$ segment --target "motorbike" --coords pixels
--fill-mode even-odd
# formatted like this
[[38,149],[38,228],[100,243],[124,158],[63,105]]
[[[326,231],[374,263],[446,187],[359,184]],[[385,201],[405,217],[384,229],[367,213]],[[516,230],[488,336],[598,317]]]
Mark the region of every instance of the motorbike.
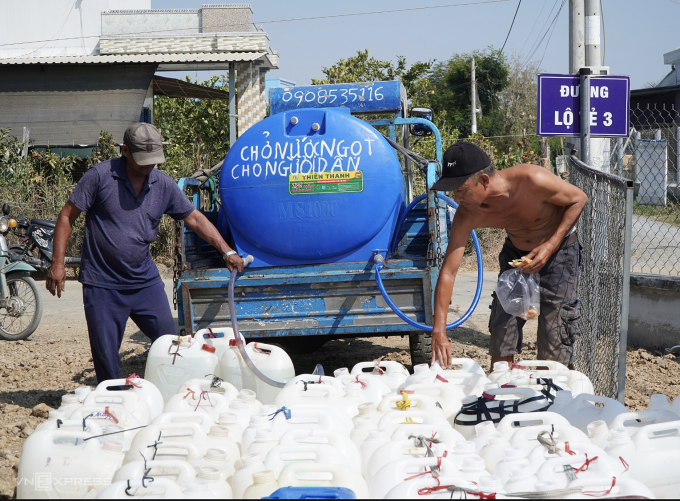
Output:
[[[28,220],[23,212],[16,217],[16,225],[12,230],[15,235],[24,243],[20,244],[14,244],[9,247],[11,261],[22,261],[42,271],[46,271],[52,266],[53,247],[53,243],[56,221],[37,219]],[[81,259],[78,257],[65,257],[64,264],[67,267],[79,267]]]
[[0,217],[0,339],[14,341],[26,339],[35,331],[41,320],[43,309],[43,299],[37,284],[30,275],[38,270],[32,266],[24,262],[12,260],[6,237],[10,230],[14,230],[18,223],[16,219],[9,217],[10,207],[6,202],[2,207],[3,216]]

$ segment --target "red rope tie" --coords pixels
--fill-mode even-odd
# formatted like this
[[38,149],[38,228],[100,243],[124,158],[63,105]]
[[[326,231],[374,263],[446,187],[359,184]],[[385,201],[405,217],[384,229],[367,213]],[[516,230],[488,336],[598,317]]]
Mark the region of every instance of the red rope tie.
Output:
[[511,364],[511,369],[516,369],[525,370],[526,368],[525,366],[518,364]]
[[621,462],[625,469],[624,469],[623,473],[627,472],[629,470],[629,466],[627,462],[620,456],[619,457],[619,458]]
[[588,471],[590,464],[598,460],[598,456],[593,457],[592,459],[588,459],[587,453],[586,455],[585,453],[586,460],[584,464],[576,470],[575,469],[574,474],[577,474],[583,471]]
[[450,382],[439,374],[437,374],[435,378],[435,379],[445,383],[449,383]]
[[[410,477],[404,479],[404,481],[408,481],[417,478],[421,477],[428,474],[433,474],[433,473],[432,469],[416,474]],[[438,470],[441,470],[442,457],[437,457],[437,464],[435,468]],[[436,478],[435,474],[433,477]]]
[[509,383],[507,383],[502,385],[501,384],[500,388],[517,388],[517,386],[513,384]]
[[376,372],[380,375],[384,375],[386,373],[379,367],[380,359],[378,359],[373,362],[375,363],[374,372]]
[[359,375],[356,376],[356,380],[355,382],[360,384],[362,388],[366,388],[367,387],[367,383],[359,380]]
[[576,455],[576,452],[575,452],[570,449],[570,445],[569,442],[565,442],[565,452],[570,455]]
[[108,416],[109,417],[117,424],[119,423],[119,421],[114,415],[110,413],[109,409],[109,405],[105,407],[104,415]]
[[140,384],[138,384],[133,381],[133,379],[143,379],[135,373],[133,373],[127,377],[125,381],[125,385],[130,385],[137,388],[141,388],[143,386]]
[[470,493],[477,496],[479,496],[480,499],[496,499],[496,493],[492,493],[486,494],[482,492],[478,492],[480,493]]
[[588,496],[595,497],[599,497],[609,495],[612,491],[616,484],[616,477],[612,477],[612,483],[609,489],[605,491],[595,491],[589,492],[583,491],[582,494]]
[[437,486],[422,488],[418,490],[418,495],[423,496],[431,494],[439,491],[446,490],[455,486],[451,485],[441,485],[440,481],[438,477],[434,477],[437,483]]
[[188,393],[182,398],[185,399],[190,395],[192,396],[192,400],[196,400],[195,393],[195,391],[194,391],[187,387]]
[[217,338],[217,335],[213,333],[212,329],[210,328],[208,328],[209,332],[209,337],[212,338]]
[[482,395],[482,397],[489,400],[493,400],[495,399],[495,395],[490,394],[486,392],[483,392]]

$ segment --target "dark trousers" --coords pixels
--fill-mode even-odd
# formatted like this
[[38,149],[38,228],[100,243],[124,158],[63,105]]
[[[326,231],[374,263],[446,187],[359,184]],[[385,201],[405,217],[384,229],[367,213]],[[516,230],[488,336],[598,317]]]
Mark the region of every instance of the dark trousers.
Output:
[[142,332],[153,341],[162,335],[169,334],[177,335],[176,327],[162,281],[144,288],[129,290],[113,290],[83,284],[83,299],[93,361],[98,382],[120,378],[120,357],[119,352],[128,318],[132,319]]
[[[540,314],[538,318],[537,355],[539,360],[553,360],[567,365],[574,363],[574,344],[580,334],[578,323],[580,305],[577,295],[581,257],[580,246],[576,233],[565,238],[559,249],[551,256],[546,264],[540,271]],[[521,318],[510,315],[504,311],[494,292],[489,325],[490,335],[490,356],[495,357],[504,357],[521,353],[523,337],[522,329],[526,321]],[[499,256],[500,266],[500,274],[511,268],[508,262],[528,254],[529,251],[517,249],[507,237]]]

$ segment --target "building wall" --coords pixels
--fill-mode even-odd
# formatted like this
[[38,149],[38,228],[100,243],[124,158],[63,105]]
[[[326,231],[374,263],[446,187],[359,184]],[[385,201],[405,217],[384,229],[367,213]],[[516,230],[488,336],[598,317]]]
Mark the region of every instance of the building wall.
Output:
[[673,277],[663,277],[639,275],[631,276],[628,343],[636,347],[651,348],[658,346],[665,348],[680,344],[680,317],[678,313],[678,306],[680,302],[680,279]]
[[[25,57],[41,57],[96,54],[98,49],[99,37],[101,33],[101,12],[118,9],[150,9],[152,0],[75,0],[3,0],[0,9],[0,58]],[[69,38],[72,40],[59,40]]]
[[24,126],[30,128],[30,143],[37,145],[61,145],[96,144],[101,130],[105,130],[112,134],[116,142],[122,142],[124,130],[131,124],[139,121],[140,111],[157,65],[121,64],[114,65],[98,64],[94,65],[20,65],[4,67],[0,73],[0,128],[10,128],[13,135],[21,137]]

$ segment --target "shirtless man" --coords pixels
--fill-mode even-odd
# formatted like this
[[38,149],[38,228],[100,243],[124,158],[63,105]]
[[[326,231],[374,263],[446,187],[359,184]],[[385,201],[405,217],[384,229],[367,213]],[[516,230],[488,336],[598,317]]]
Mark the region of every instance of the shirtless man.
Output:
[[[532,261],[522,266],[522,272],[539,273],[541,298],[537,341],[538,359],[554,360],[568,365],[574,362],[573,344],[578,336],[579,303],[577,296],[580,256],[580,247],[574,226],[587,200],[585,193],[539,166],[522,164],[498,172],[488,157],[478,146],[465,142],[460,142],[448,148],[443,158],[442,178],[431,188],[438,191],[452,191],[459,208],[456,212],[451,229],[451,235],[435,292],[435,316],[432,334],[432,361],[438,360],[443,367],[448,366],[452,358],[446,327],[447,315],[455,279],[471,230],[484,227],[504,228],[508,234],[499,258],[502,273],[510,268],[509,261],[526,257]],[[505,313],[494,292],[489,325],[491,362],[506,361],[512,364],[514,354],[521,353],[523,319]]]

